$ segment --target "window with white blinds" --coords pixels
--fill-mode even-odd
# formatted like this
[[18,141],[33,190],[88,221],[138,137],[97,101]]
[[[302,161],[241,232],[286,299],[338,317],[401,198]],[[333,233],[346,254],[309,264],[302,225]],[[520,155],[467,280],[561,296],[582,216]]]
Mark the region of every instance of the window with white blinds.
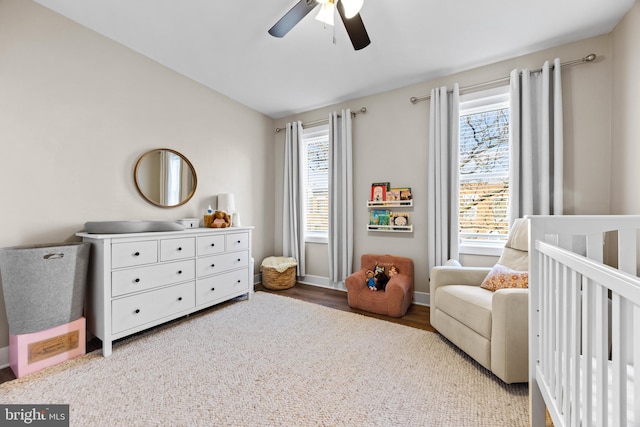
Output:
[[506,241],[509,225],[508,210],[509,190],[509,99],[508,88],[499,88],[461,96],[460,105],[459,199],[459,235],[461,252],[473,253],[472,249],[464,251],[464,247],[502,247]]
[[304,149],[304,175],[303,180],[304,184],[305,204],[305,241],[326,241],[328,234],[328,206],[329,202],[328,195],[329,149],[329,125],[323,125],[304,129],[303,133]]

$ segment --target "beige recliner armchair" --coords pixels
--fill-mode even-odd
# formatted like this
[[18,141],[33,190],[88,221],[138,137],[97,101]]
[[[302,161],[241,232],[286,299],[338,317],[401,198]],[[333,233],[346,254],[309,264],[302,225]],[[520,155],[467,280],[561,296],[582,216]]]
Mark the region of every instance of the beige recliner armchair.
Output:
[[[492,291],[479,287],[492,268],[449,266],[437,266],[432,269],[430,281],[430,323],[442,335],[506,383],[528,382],[528,289],[501,289]],[[528,271],[528,223],[526,219],[517,219],[512,226],[504,251],[497,263],[513,270]]]

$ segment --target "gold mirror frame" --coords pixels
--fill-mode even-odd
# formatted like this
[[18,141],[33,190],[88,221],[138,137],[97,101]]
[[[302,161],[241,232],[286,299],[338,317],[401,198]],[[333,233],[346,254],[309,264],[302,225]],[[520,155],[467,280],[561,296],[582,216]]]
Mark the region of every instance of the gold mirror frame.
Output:
[[[183,205],[189,201],[193,196],[197,187],[197,177],[195,169],[189,160],[182,154],[174,150],[166,148],[158,148],[146,152],[140,156],[136,163],[133,174],[136,187],[141,196],[150,203],[161,208],[171,208]],[[157,159],[153,158],[157,154]]]

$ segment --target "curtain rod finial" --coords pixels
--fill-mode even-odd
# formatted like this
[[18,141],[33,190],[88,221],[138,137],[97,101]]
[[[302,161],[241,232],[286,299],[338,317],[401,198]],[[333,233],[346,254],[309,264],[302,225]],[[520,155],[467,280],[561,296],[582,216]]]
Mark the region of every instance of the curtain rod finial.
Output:
[[585,63],[586,62],[591,62],[595,60],[596,58],[596,54],[592,53],[588,55],[584,58]]
[[412,104],[416,104],[418,100],[417,97],[413,96],[415,97],[412,97],[411,96],[410,101]]

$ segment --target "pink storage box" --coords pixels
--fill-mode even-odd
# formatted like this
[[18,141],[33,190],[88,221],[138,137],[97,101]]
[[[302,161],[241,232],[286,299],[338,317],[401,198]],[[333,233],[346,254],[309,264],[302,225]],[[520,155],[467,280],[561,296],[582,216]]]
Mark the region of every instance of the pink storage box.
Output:
[[86,319],[82,317],[75,321],[42,331],[28,334],[10,335],[10,366],[17,378],[21,377],[86,353]]

